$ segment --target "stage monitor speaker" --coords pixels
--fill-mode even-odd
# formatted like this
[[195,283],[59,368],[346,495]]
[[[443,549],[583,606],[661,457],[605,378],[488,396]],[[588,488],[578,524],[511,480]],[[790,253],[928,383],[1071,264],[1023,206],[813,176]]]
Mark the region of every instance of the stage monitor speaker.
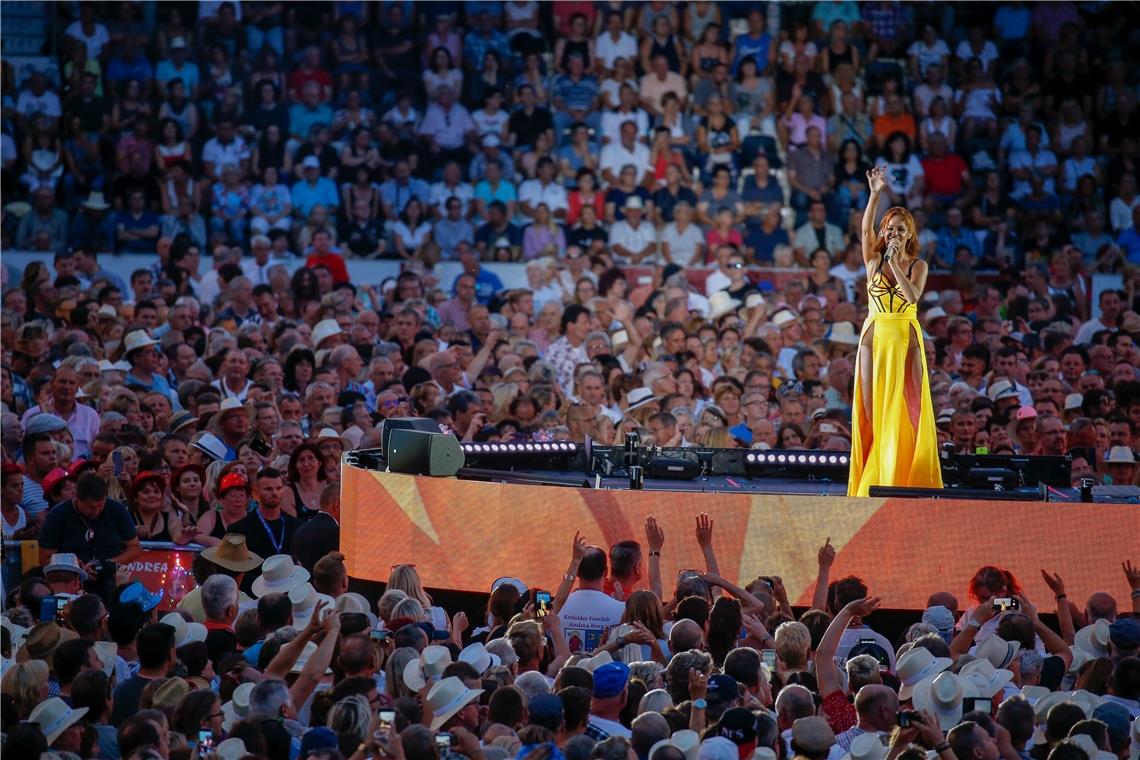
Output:
[[392,431],[389,443],[387,460],[391,471],[410,474],[447,477],[455,475],[464,465],[464,456],[457,438],[453,435],[437,432],[433,433],[407,429],[397,429]]
[[657,456],[648,460],[645,465],[645,477],[674,480],[695,480],[701,473],[701,468],[698,463],[686,458],[663,456]]
[[438,423],[430,418],[404,417],[406,418],[388,418],[383,421],[381,448],[386,459],[389,451],[389,443],[392,432],[396,430],[414,430],[429,433],[441,433]]

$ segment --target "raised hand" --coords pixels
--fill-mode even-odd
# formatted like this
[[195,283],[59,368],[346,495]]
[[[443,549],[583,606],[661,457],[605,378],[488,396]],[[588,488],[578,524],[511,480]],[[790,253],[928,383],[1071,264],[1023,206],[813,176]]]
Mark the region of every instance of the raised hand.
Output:
[[690,698],[693,700],[703,699],[707,696],[709,676],[696,668],[689,669],[688,677]]
[[880,597],[868,597],[866,598],[854,600],[846,605],[845,609],[849,611],[853,616],[864,617],[868,616],[880,607],[881,601]]
[[587,546],[586,539],[582,537],[579,531],[576,531],[572,546],[572,559],[579,562],[584,556]]
[[696,538],[698,545],[704,548],[711,546],[713,529],[713,521],[707,513],[701,513],[696,518]]
[[645,528],[648,548],[651,552],[655,551],[659,553],[665,541],[665,534],[663,530],[659,525],[654,515],[650,515],[646,517]]
[[836,556],[836,550],[830,543],[830,537],[828,537],[823,545],[818,551],[817,557],[818,565],[822,568],[830,568],[833,563]]
[[1131,590],[1135,591],[1140,588],[1140,567],[1133,565],[1129,559],[1122,563],[1122,568],[1125,574]]
[[1050,573],[1043,569],[1040,571],[1043,579],[1055,596],[1059,597],[1066,594],[1064,582],[1060,575],[1056,573]]
[[888,187],[885,166],[877,165],[867,171],[867,177],[870,188],[872,192],[884,192]]

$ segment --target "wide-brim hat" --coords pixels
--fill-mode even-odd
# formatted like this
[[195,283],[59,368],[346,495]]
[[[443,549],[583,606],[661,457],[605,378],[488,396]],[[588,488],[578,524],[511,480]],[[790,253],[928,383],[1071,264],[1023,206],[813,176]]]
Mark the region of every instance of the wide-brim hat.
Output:
[[992,697],[1000,693],[1004,687],[1013,679],[1013,672],[1003,668],[997,668],[987,659],[978,659],[961,668],[960,675],[973,683],[980,697]]
[[16,653],[15,660],[21,662],[37,659],[50,662],[50,658],[62,642],[66,640],[77,638],[75,634],[68,630],[61,628],[55,621],[39,622],[26,630],[24,637],[23,644]]
[[232,693],[231,700],[222,705],[223,719],[223,729],[228,732],[234,723],[248,715],[250,707],[250,696],[256,685],[254,682],[247,682],[238,685]]
[[928,323],[941,318],[948,318],[948,313],[940,306],[934,306],[922,314],[921,319]]
[[325,319],[318,322],[312,329],[311,338],[312,346],[314,350],[318,349],[323,341],[336,335],[343,334],[343,331],[338,323],[333,319]]
[[77,574],[81,581],[88,581],[88,575],[80,563],[77,557],[74,553],[58,553],[52,555],[49,562],[43,569],[45,575],[54,572],[68,572]]
[[11,646],[11,650],[14,652],[18,651],[23,645],[29,628],[16,624],[6,617],[0,616],[0,626],[9,631]]
[[509,666],[517,663],[519,659],[517,654],[508,640],[504,638],[499,638],[487,642],[486,647],[489,652],[499,658],[502,665]]
[[224,443],[216,436],[212,433],[207,432],[201,435],[197,440],[193,441],[190,445],[198,449],[212,458],[219,461],[224,460],[227,454],[227,449]]
[[103,192],[93,191],[89,195],[82,203],[82,207],[100,211],[109,209],[111,206],[106,200]]
[[239,400],[233,397],[227,397],[221,401],[218,411],[212,416],[210,423],[211,427],[217,427],[226,415],[236,413],[247,414],[245,407]]
[[645,405],[657,400],[652,390],[648,388],[641,387],[629,391],[627,398],[628,405],[626,411],[632,411]]
[[119,599],[120,603],[136,603],[143,607],[144,612],[148,612],[158,606],[164,596],[165,588],[160,588],[155,592],[151,592],[139,581],[133,581],[127,585],[121,593]]
[[858,736],[851,742],[848,755],[845,757],[851,760],[884,760],[889,749],[877,732],[870,732]]
[[975,649],[974,655],[980,659],[988,660],[996,669],[1006,668],[1013,660],[1022,647],[1019,643],[1008,641],[994,634],[988,638]]
[[118,648],[116,643],[112,641],[96,641],[93,648],[100,662],[104,674],[110,677],[114,671],[118,655],[117,650]]
[[963,701],[967,696],[976,697],[982,696],[971,679],[957,675],[948,671],[944,671],[936,676],[919,682],[913,689],[912,702],[915,709],[929,711],[936,716],[943,731],[948,731],[960,722],[963,711]]
[[263,559],[258,555],[249,551],[245,535],[238,533],[227,533],[216,546],[209,547],[201,551],[201,556],[216,565],[234,572],[248,572],[262,565]]
[[[1110,622],[1102,619],[1077,631],[1074,638],[1074,645],[1092,658],[1107,656],[1110,637]],[[1116,449],[1126,449],[1129,447],[1112,447]],[[1131,449],[1128,450],[1131,455]]]
[[288,594],[292,607],[293,624],[296,629],[301,630],[308,626],[316,609],[318,602],[324,601],[326,605],[322,610],[322,617],[328,616],[335,608],[335,601],[331,596],[317,592],[310,582],[304,582],[291,589]]
[[936,657],[927,649],[923,647],[918,647],[910,650],[898,658],[895,673],[901,684],[899,691],[899,700],[906,700],[911,698],[915,686],[922,681],[931,678],[948,669],[954,663],[950,658],[942,657]]
[[48,746],[52,744],[70,727],[79,721],[88,711],[88,707],[74,708],[70,707],[64,700],[58,697],[53,697],[42,702],[34,708],[28,718],[29,722],[37,724],[40,728],[46,739]]
[[207,630],[203,624],[195,622],[187,622],[178,612],[171,612],[161,618],[160,622],[169,625],[175,629],[175,644],[177,648],[193,642],[204,641],[206,636]]
[[375,627],[379,621],[375,613],[370,609],[370,605],[367,599],[361,594],[354,592],[346,592],[336,597],[334,603],[334,607],[337,613],[356,613],[365,615],[369,619],[370,626]]
[[781,309],[773,314],[771,318],[771,323],[776,326],[781,328],[786,324],[797,321],[797,316],[787,309]]
[[219,743],[214,750],[214,754],[221,760],[240,760],[250,754],[242,738],[232,737]]
[[128,356],[133,352],[139,349],[157,345],[159,345],[159,341],[153,338],[143,330],[134,330],[127,334],[123,342],[121,356]]
[[419,658],[408,662],[403,671],[403,679],[406,686],[412,691],[417,693],[429,683],[435,683],[439,681],[443,672],[452,661],[450,650],[442,646],[432,645],[425,648]]
[[444,679],[435,684],[428,693],[426,700],[433,716],[430,729],[436,731],[460,710],[483,693],[483,689],[469,689],[460,678],[453,676]]
[[173,413],[168,421],[167,433],[171,434],[175,433],[184,428],[190,426],[196,426],[198,422],[198,418],[194,416],[190,411],[183,410]]
[[1105,458],[1105,463],[1128,464],[1136,464],[1137,462],[1134,451],[1128,446],[1112,446]]
[[823,341],[843,345],[849,345],[853,346],[859,344],[859,337],[852,323],[844,321],[834,323],[824,337]]
[[607,650],[603,650],[592,656],[585,658],[578,662],[576,666],[592,672],[603,665],[608,664],[614,661],[612,655]]
[[259,598],[269,593],[277,592],[286,594],[295,587],[309,580],[311,574],[304,568],[295,564],[291,555],[280,554],[266,558],[262,564],[262,573],[252,584],[253,595]]
[[482,674],[486,672],[489,668],[498,666],[502,663],[499,657],[488,652],[484,644],[480,642],[476,642],[467,646],[460,652],[458,660],[469,664]]
[[724,315],[735,311],[743,304],[740,300],[733,298],[726,290],[721,290],[713,293],[709,298],[709,318],[714,322]]

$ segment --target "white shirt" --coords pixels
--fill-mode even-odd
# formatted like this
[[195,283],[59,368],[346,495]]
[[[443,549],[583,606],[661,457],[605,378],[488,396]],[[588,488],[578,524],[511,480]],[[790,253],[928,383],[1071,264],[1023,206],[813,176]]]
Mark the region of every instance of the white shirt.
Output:
[[[652,224],[643,219],[636,228],[632,227],[627,220],[618,221],[611,228],[608,240],[615,263],[628,264],[633,262],[612,248],[619,244],[634,254],[644,249],[647,245],[656,243],[656,232]],[[649,254],[641,263],[645,264],[654,263],[659,259],[661,253],[657,251]]]
[[446,203],[449,197],[457,197],[462,203],[462,214],[465,218],[474,196],[473,186],[462,181],[452,188],[441,181],[432,184],[430,189],[429,204],[433,206],[439,206],[443,212],[446,208]]
[[628,739],[632,736],[631,731],[620,723],[593,715],[588,719],[588,723],[610,736],[616,736]]
[[991,41],[985,40],[980,54],[975,54],[968,39],[960,41],[957,47],[955,53],[958,58],[967,61],[971,58],[976,57],[981,61],[983,68],[988,69],[992,61],[998,58],[999,53],[995,44]]
[[640,181],[642,174],[651,170],[649,148],[643,144],[635,141],[632,149],[628,149],[618,140],[605,145],[601,152],[599,162],[600,171],[610,170],[615,177],[620,175],[621,169],[626,165],[632,165],[638,168]]
[[81,41],[87,46],[87,58],[98,58],[104,46],[110,39],[106,26],[96,22],[91,37],[85,35],[81,21],[75,21],[65,29],[65,36]]
[[608,143],[620,142],[620,134],[621,126],[624,122],[632,120],[637,124],[637,133],[639,137],[647,134],[649,129],[649,121],[647,113],[639,108],[631,112],[609,111],[602,115],[602,132],[603,142]]
[[251,280],[253,286],[264,284],[268,284],[266,272],[274,263],[271,259],[267,260],[265,264],[258,264],[255,258],[248,258],[241,261],[240,265],[244,275]]
[[1094,334],[1098,331],[1103,330],[1114,330],[1115,327],[1106,326],[1099,318],[1094,318],[1082,324],[1073,339],[1073,343],[1080,345],[1086,345],[1090,343]]
[[539,203],[545,203],[553,214],[557,210],[568,210],[568,203],[565,188],[554,182],[544,187],[540,179],[532,179],[524,182],[519,186],[518,195],[519,202],[528,204],[535,209]]
[[671,260],[685,267],[696,253],[698,247],[705,244],[705,237],[698,226],[691,222],[683,232],[678,233],[675,221],[664,226],[661,236],[661,243],[669,243]]
[[475,124],[480,137],[490,135],[501,136],[504,125],[508,123],[509,117],[506,111],[500,109],[492,114],[487,114],[485,110],[481,108],[471,112],[471,117]]
[[215,164],[215,176],[220,178],[223,167],[227,164],[231,164],[240,168],[241,161],[250,159],[250,152],[244,141],[236,135],[233,140],[228,144],[223,145],[216,137],[209,140],[203,148],[202,157],[202,162],[209,162]]
[[638,47],[636,39],[624,30],[620,33],[618,39],[614,41],[609,31],[605,31],[595,40],[595,56],[602,60],[607,69],[612,69],[616,58],[621,57],[633,62],[638,58]]
[[[1009,167],[1011,171],[1022,169],[1028,169],[1032,172],[1038,169],[1057,165],[1056,156],[1052,151],[1044,148],[1039,148],[1035,155],[1026,150],[1015,151],[1009,158]],[[1018,199],[1031,192],[1031,185],[1029,180],[1021,180],[1015,179],[1011,197]],[[1046,193],[1055,193],[1055,181],[1053,177],[1043,177],[1043,188]]]
[[558,613],[563,626],[563,631],[572,652],[584,651],[589,652],[604,643],[604,637],[607,629],[620,623],[625,610],[625,604],[599,591],[580,589],[571,593]]
[[39,113],[57,119],[62,113],[59,97],[53,92],[46,89],[42,95],[38,96],[28,89],[21,92],[17,101],[17,112],[26,117],[30,117],[34,114]]
[[12,538],[16,532],[22,530],[27,527],[27,517],[25,511],[18,505],[16,506],[17,514],[17,518],[15,524],[11,525],[5,520],[0,520],[2,524],[3,536],[6,538]]
[[913,43],[908,50],[908,54],[916,57],[918,63],[920,76],[925,76],[926,69],[931,65],[940,64],[943,57],[948,57],[950,53],[948,45],[941,39],[937,39],[932,47],[928,47],[923,40],[918,40]]
[[1132,209],[1140,204],[1140,195],[1136,195],[1130,203],[1126,202],[1120,197],[1114,198],[1110,204],[1109,209],[1109,219],[1112,230],[1117,233],[1121,232],[1132,227]]

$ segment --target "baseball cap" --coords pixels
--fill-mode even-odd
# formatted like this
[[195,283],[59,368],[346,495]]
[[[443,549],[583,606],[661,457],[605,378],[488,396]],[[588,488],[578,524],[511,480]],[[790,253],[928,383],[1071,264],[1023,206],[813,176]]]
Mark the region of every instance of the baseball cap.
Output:
[[739,698],[739,692],[736,680],[732,677],[724,674],[716,674],[709,677],[707,697],[710,701],[717,702],[729,702]]
[[244,477],[237,473],[231,472],[223,477],[220,482],[218,492],[219,496],[223,496],[226,492],[235,488],[239,488],[248,489],[248,483]]
[[328,749],[338,749],[337,735],[328,727],[320,726],[307,730],[302,737],[299,756],[303,760],[313,751]]
[[628,666],[621,662],[612,662],[601,666],[593,671],[594,687],[593,694],[594,698],[607,698],[619,695],[627,686],[630,671]]
[[1130,650],[1140,647],[1140,620],[1130,617],[1119,619],[1110,625],[1109,630],[1110,641],[1117,649]]
[[757,720],[755,716],[749,709],[741,707],[735,707],[726,711],[721,717],[717,725],[717,735],[729,739],[739,747],[755,744],[757,736]]

